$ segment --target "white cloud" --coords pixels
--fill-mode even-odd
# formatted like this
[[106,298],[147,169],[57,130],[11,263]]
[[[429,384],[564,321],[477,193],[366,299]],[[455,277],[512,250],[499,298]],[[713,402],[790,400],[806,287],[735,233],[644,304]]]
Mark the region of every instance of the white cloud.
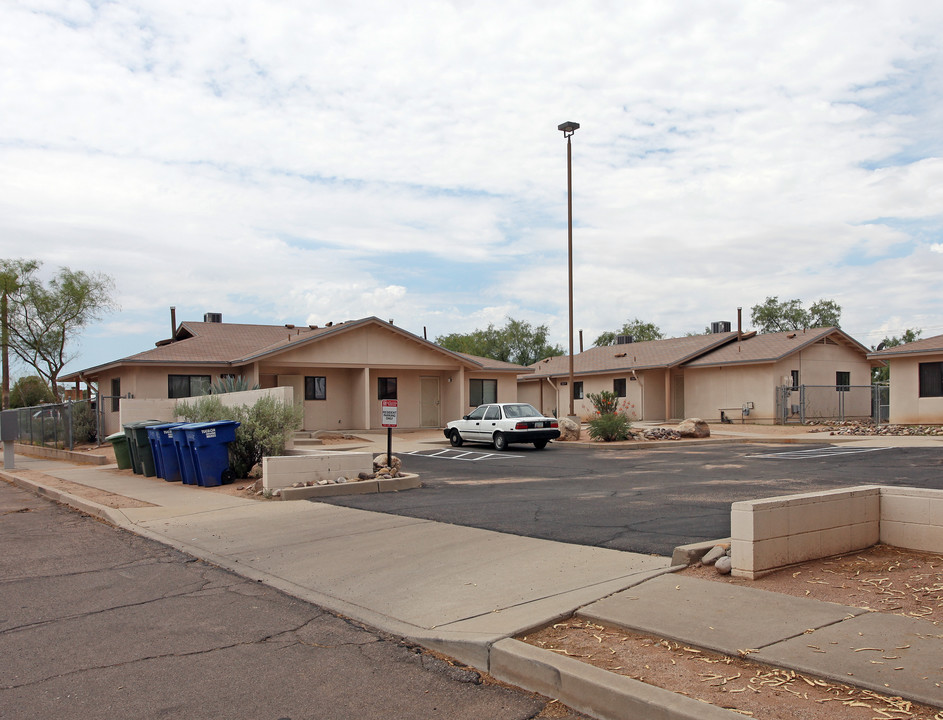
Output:
[[95,329],[82,351],[87,364],[147,348],[166,323],[167,306],[176,304],[181,320],[220,310],[227,320],[292,323],[388,314],[413,332],[428,324],[431,336],[502,322],[508,315],[551,326],[555,342],[566,343],[566,227],[565,144],[555,125],[570,119],[583,124],[573,138],[577,324],[589,339],[637,315],[674,334],[698,329],[772,296],[839,300],[848,329],[871,335],[895,323],[943,327],[939,278],[943,196],[943,148],[935,131],[943,117],[942,6],[923,2],[749,2],[607,4],[406,2],[385,9],[374,4],[123,2],[29,1],[0,6],[0,95],[6,99],[0,118],[0,254],[109,272],[117,277],[122,315]]

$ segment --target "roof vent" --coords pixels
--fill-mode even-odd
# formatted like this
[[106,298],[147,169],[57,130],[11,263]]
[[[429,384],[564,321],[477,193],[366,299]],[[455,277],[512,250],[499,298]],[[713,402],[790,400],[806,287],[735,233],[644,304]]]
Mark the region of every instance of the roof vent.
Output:
[[716,322],[711,322],[711,334],[717,334],[722,333],[731,332],[731,322],[727,321],[720,321]]
[[222,323],[222,313],[204,313],[204,323]]
[[634,340],[633,335],[616,335],[616,344],[618,345],[631,344]]
[[285,328],[290,330],[291,329],[295,329],[295,325],[293,324],[285,324]]

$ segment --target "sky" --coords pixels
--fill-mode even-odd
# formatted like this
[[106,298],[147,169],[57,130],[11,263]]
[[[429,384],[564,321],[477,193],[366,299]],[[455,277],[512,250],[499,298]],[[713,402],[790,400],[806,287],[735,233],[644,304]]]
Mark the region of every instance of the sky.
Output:
[[558,124],[579,122],[572,141],[574,323],[588,348],[597,336],[637,317],[674,338],[744,314],[767,299],[834,300],[842,307],[842,329],[868,347],[913,327],[926,337],[943,334],[943,5],[925,0],[715,0],[600,2],[323,2],[308,0],[3,0],[0,11],[0,258],[39,259],[45,278],[61,267],[109,274],[118,308],[74,338],[71,372],[144,351],[171,334],[170,306],[179,322],[217,311],[226,323],[317,324],[377,316],[429,340],[515,319],[549,327],[551,343],[568,346],[566,142]]

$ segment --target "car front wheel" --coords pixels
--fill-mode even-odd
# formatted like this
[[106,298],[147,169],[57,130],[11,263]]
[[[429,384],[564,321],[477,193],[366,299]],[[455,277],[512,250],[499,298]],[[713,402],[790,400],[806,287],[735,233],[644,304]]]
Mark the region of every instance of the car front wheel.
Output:
[[493,438],[493,442],[495,449],[499,451],[503,451],[507,449],[508,445],[507,440],[503,433],[497,432]]
[[457,429],[453,429],[450,434],[449,437],[450,444],[454,447],[461,447],[464,441]]

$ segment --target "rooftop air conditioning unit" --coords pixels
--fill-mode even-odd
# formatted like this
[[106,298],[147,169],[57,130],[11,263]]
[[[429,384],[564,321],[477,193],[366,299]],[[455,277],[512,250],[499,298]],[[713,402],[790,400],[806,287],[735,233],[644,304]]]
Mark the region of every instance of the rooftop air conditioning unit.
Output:
[[631,344],[634,339],[632,335],[616,335],[616,345]]
[[731,323],[728,321],[720,321],[716,322],[711,322],[711,333],[716,334],[730,332],[731,330]]
[[222,313],[204,313],[204,323],[222,323]]

